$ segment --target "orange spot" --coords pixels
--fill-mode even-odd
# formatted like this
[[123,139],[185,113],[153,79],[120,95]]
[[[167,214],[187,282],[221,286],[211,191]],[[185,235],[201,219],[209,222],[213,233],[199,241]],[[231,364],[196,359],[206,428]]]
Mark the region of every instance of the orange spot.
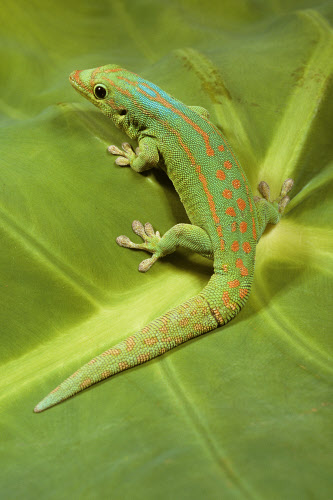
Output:
[[[133,336],[131,336],[127,338],[126,343],[126,349],[129,353],[135,346],[136,342],[135,341],[135,337]],[[142,333],[148,333],[149,329],[148,327],[147,330],[145,330],[146,326],[142,331]]]
[[239,296],[241,299],[245,297],[248,293],[248,290],[246,289],[240,289],[239,292]]
[[224,198],[229,199],[233,198],[232,197],[232,191],[231,191],[227,189],[225,189],[222,194]]
[[195,329],[193,330],[200,332],[200,331],[204,331],[204,329],[205,329],[203,325],[199,323],[195,324],[193,328]]
[[235,264],[237,268],[242,268],[244,265],[242,259],[238,258],[237,257],[236,263],[237,264]]
[[126,361],[122,362],[118,363],[118,364],[120,371],[124,370],[128,368],[129,368],[129,364]]
[[102,356],[117,356],[121,354],[121,350],[119,349],[112,348],[102,353]]
[[88,378],[84,380],[80,385],[81,388],[84,389],[90,386],[92,383],[91,379]]
[[88,365],[91,365],[95,363],[96,361],[97,363],[97,359],[95,358],[88,362]]
[[225,291],[222,296],[222,300],[225,306],[228,307],[230,306],[229,297],[229,295],[227,291]]
[[237,200],[237,204],[240,210],[244,210],[246,206],[246,204],[244,200],[240,198],[238,199]]
[[243,259],[237,258],[235,266],[240,269],[241,275],[242,276],[247,276],[248,274],[248,270],[244,265],[242,260]]
[[223,324],[224,322],[224,320],[218,309],[214,308],[213,310],[212,308],[212,313],[213,313],[215,317],[218,322],[219,323]]
[[235,189],[239,189],[241,185],[240,181],[237,179],[236,179],[232,181],[232,184]]
[[234,252],[237,252],[239,249],[239,245],[238,241],[234,241],[231,246],[231,250]]
[[150,346],[156,344],[158,341],[157,337],[152,337],[144,339],[144,342],[145,344]]
[[229,287],[231,288],[235,288],[239,286],[240,284],[239,280],[236,279],[230,282],[228,282]]
[[231,207],[230,207],[226,209],[225,213],[228,215],[232,216],[236,216],[235,210]]
[[137,360],[139,364],[142,363],[143,363],[149,360],[150,358],[150,354],[148,353],[144,354],[142,354],[138,356],[137,355]]
[[219,226],[217,226],[217,232],[220,237],[224,236],[223,235],[222,228],[219,224]]
[[225,146],[222,145],[218,146],[218,150],[222,152],[223,150],[224,152],[224,147]]
[[224,172],[225,171],[219,170],[216,173],[216,177],[220,180],[225,180],[226,176]]
[[234,232],[236,231],[237,227],[237,223],[235,220],[233,223],[232,221],[231,227],[231,231]]
[[101,379],[105,379],[109,377],[111,375],[111,371],[110,370],[106,370],[102,372],[101,375]]
[[243,221],[243,222],[240,223],[239,228],[241,233],[245,233],[247,229],[247,223]]
[[227,291],[225,291],[222,296],[222,300],[225,306],[228,308],[235,310],[236,308],[236,306],[234,304],[230,303],[230,300],[229,295]]
[[223,239],[221,239],[220,242],[220,247],[222,251],[225,249],[225,243]]
[[248,242],[244,242],[242,246],[243,249],[245,253],[249,253],[251,250],[251,246]]
[[224,167],[229,170],[230,169],[232,168],[232,163],[228,160],[224,162]]
[[222,270],[226,273],[228,273],[228,266],[229,265],[225,264],[223,265],[222,266]]
[[179,326],[183,327],[188,325],[189,321],[189,318],[184,318],[179,321]]

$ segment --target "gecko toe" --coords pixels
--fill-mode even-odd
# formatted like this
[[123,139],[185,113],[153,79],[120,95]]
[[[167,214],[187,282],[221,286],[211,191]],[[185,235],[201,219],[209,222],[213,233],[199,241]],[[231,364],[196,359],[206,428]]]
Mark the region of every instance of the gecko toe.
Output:
[[121,235],[116,238],[117,245],[128,248],[137,248],[137,244],[133,243],[127,236]]
[[146,259],[141,262],[138,268],[139,271],[145,273],[143,272],[147,272],[158,259],[158,257],[154,255],[150,258]]
[[283,213],[286,207],[290,201],[290,200],[289,196],[284,196],[280,201],[278,205],[278,207],[279,213]]
[[114,145],[110,145],[107,149],[110,154],[117,155],[122,155],[123,153],[118,147]]
[[280,195],[282,198],[286,196],[291,190],[294,184],[294,183],[293,179],[289,178],[284,181],[282,186]]
[[142,239],[146,241],[147,237],[143,224],[139,221],[138,220],[134,220],[132,224],[132,228],[134,233],[141,237]]
[[261,181],[258,186],[258,189],[263,198],[267,200],[268,201],[270,201],[270,188],[268,184],[264,181]]
[[156,235],[155,234],[153,227],[151,223],[146,223],[144,226],[144,228],[146,235],[151,237]]
[[122,156],[120,156],[116,158],[115,163],[119,166],[126,166],[130,164],[130,161],[126,158]]

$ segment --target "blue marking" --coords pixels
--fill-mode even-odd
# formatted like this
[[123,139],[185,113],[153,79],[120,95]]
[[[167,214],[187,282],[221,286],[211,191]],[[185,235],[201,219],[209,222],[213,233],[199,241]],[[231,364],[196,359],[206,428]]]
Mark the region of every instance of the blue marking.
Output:
[[[141,78],[138,78],[138,82],[142,82],[142,84],[147,84],[153,89],[162,97],[171,104],[175,106],[176,107],[178,107],[178,102],[174,99],[168,94],[156,85]],[[156,97],[156,94],[150,89],[144,85],[139,85],[139,87],[152,97]]]
[[157,86],[143,79],[139,78],[138,81],[138,87],[144,91],[147,95],[143,94],[137,90],[133,89],[137,99],[140,102],[151,111],[156,113],[158,115],[166,117],[167,115],[174,116],[174,112],[170,108],[166,107],[161,103],[153,100],[158,97],[154,91],[144,85],[143,83],[147,83],[157,91],[160,95],[164,94],[163,97],[170,103],[170,97],[166,94]]
[[147,87],[141,84],[139,84],[139,87],[153,98],[157,96],[156,95],[155,92],[150,89]]

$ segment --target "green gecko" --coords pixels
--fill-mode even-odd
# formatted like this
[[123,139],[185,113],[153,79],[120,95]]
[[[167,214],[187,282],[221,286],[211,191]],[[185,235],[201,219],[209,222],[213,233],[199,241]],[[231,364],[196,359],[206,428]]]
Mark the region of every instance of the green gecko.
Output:
[[139,146],[135,152],[128,143],[123,143],[121,150],[115,146],[109,146],[109,152],[117,156],[116,165],[128,165],[137,172],[157,167],[162,168],[174,184],[192,224],[181,223],[174,226],[162,236],[148,222],[144,225],[137,221],[132,224],[133,231],[142,238],[143,243],[133,243],[127,236],[119,236],[116,241],[120,246],[147,251],[153,255],[149,259],[142,260],[138,270],[145,273],[160,258],[175,251],[180,245],[214,261],[214,272],[205,288],[197,295],[153,321],[142,329],[90,361],[58,386],[35,407],[34,412],[40,412],[68,398],[93,384],[124,370],[152,359],[191,339],[225,324],[236,316],[248,298],[253,278],[256,245],[267,224],[277,224],[290,199],[287,195],[293,184],[292,178],[285,180],[278,198],[271,202],[269,186],[261,181],[258,187],[262,197],[253,197],[246,177],[226,139],[210,121],[208,111],[198,106],[187,106],[152,83],[116,65],[108,65],[94,69],[71,72],[70,82],[76,90],[95,105],[132,139],[137,139]]

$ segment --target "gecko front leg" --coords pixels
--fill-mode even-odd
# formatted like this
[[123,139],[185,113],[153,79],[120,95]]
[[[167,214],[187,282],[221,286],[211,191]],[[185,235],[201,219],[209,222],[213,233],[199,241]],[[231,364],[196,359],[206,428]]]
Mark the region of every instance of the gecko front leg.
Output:
[[153,168],[159,163],[159,154],[155,139],[151,137],[143,137],[139,142],[139,147],[134,151],[132,147],[129,143],[122,143],[122,150],[114,145],[109,145],[108,150],[112,155],[117,155],[116,164],[120,166],[124,166],[129,165],[134,171],[139,172]]
[[147,272],[159,258],[174,252],[178,246],[187,248],[208,258],[213,258],[213,253],[211,241],[207,233],[201,228],[194,225],[181,223],[174,226],[170,229],[161,237],[158,231],[154,231],[153,226],[149,223],[143,224],[137,220],[132,223],[132,230],[142,238],[144,242],[138,244],[131,241],[128,237],[123,235],[118,237],[116,241],[119,245],[127,248],[143,250],[152,253],[152,257],[142,261],[139,266],[139,272]]

